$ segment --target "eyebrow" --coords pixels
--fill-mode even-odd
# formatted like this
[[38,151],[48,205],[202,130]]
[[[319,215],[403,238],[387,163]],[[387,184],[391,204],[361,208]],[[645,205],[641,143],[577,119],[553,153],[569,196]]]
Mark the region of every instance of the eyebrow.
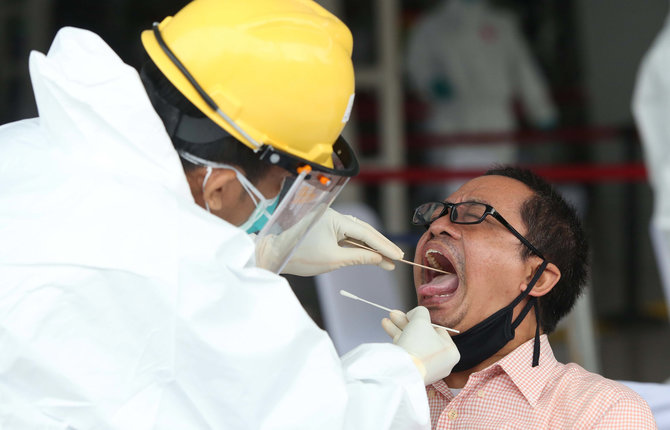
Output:
[[[471,198],[471,199],[460,201],[462,202],[457,202],[460,203],[467,203],[469,202],[474,203],[478,203],[485,204],[491,206],[493,206],[488,201],[476,198]],[[446,203],[457,204],[457,203],[453,202],[447,200],[443,201]]]

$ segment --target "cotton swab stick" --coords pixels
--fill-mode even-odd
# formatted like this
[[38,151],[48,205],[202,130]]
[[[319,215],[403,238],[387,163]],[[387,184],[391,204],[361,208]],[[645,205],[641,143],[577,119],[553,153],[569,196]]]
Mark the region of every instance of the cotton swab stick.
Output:
[[[393,310],[388,308],[361,298],[355,295],[344,290],[340,290],[340,295],[356,300],[366,303],[370,305],[386,311],[390,313]],[[431,323],[431,325],[438,328],[442,328],[455,333],[460,333],[460,331],[435,324]]]
[[[431,270],[441,273],[446,274],[451,274],[453,273],[438,269],[410,261],[402,259],[398,259],[397,261]],[[340,242],[342,242],[353,245],[371,251],[379,253],[378,251],[374,249],[349,239],[345,239]]]

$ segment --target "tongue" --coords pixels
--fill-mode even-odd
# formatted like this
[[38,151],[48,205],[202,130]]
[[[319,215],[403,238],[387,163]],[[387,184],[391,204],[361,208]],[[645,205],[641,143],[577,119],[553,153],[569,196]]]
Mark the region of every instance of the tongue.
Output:
[[429,282],[419,287],[418,293],[422,295],[429,296],[451,294],[457,290],[458,286],[458,277],[452,273],[448,275],[443,275],[435,277]]

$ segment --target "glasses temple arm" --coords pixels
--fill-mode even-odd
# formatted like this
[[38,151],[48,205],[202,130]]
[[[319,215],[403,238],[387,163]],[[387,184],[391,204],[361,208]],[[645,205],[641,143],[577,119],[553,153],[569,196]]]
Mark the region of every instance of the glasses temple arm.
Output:
[[534,253],[540,258],[544,259],[544,256],[525,238],[510,224],[496,211],[492,207],[493,211],[490,213],[499,221],[512,233],[526,246]]

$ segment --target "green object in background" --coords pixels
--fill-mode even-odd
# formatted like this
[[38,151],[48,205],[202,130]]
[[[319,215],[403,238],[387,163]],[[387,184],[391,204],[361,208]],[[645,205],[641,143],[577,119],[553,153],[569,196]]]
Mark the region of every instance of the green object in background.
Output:
[[447,80],[443,78],[436,78],[431,84],[431,91],[435,98],[443,100],[448,100],[453,98],[454,94],[453,88]]

